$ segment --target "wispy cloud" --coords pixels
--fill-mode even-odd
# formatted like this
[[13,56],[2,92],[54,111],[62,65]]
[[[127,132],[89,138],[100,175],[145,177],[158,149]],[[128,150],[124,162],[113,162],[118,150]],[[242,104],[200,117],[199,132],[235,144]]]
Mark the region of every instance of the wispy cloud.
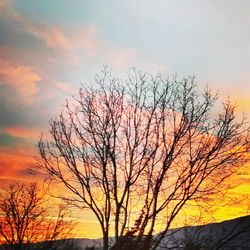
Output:
[[14,10],[7,1],[4,1],[0,10],[0,14],[4,15],[10,21],[15,22],[16,26],[20,26],[20,30],[28,35],[30,35],[43,42],[46,47],[60,54],[60,56],[65,58],[69,62],[73,64],[79,64],[82,62],[82,58],[79,54],[79,50],[83,49],[86,54],[90,55],[95,55],[98,46],[98,42],[96,38],[96,30],[95,26],[91,25],[82,25],[82,26],[66,32],[60,27],[53,25],[47,25],[43,23],[38,22],[20,14],[20,13]]
[[23,26],[26,32],[43,41],[47,47],[53,50],[61,53],[72,63],[77,64],[80,62],[80,58],[74,51],[74,47],[73,47],[71,42],[60,28],[56,27],[50,27],[46,25],[35,22],[31,20],[26,17],[19,15],[16,12],[14,16]]
[[82,63],[82,59],[80,50],[84,50],[83,52],[89,56],[95,56],[100,45],[96,37],[96,27],[93,25],[84,25],[67,32],[56,26],[50,26],[36,22],[16,13],[13,15],[23,26],[26,31],[44,42],[48,48],[52,49],[56,52],[60,52],[70,63],[74,64],[78,64]]

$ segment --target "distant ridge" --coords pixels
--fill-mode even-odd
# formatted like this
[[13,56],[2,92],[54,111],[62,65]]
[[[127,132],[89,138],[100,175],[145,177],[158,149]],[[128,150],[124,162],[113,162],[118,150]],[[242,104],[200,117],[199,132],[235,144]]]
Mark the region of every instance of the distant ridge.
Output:
[[[188,250],[250,250],[250,215],[241,217],[216,223],[212,223],[198,226],[188,226],[169,230],[167,236],[158,248],[160,250],[166,249],[179,250],[183,249]],[[34,243],[30,249],[35,250],[43,249],[50,250],[85,250],[87,246],[90,250],[93,245],[97,250],[101,249],[102,239],[76,238],[71,239],[57,240],[58,241]],[[0,250],[7,249],[6,246],[0,246]]]
[[185,249],[192,250],[196,249],[207,250],[217,250],[221,249],[232,250],[250,250],[250,215],[246,216],[224,221],[212,223],[204,225],[183,227],[175,229],[169,230],[168,236],[162,243],[160,249],[166,249],[166,247],[173,249]]

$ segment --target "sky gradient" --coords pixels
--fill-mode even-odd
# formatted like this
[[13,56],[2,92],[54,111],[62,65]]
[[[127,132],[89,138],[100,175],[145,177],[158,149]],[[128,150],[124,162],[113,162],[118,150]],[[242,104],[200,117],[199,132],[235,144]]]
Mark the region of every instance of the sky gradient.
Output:
[[[14,181],[30,181],[35,178],[27,173],[27,169],[36,151],[35,146],[42,132],[48,131],[48,120],[58,115],[63,106],[65,99],[77,93],[80,84],[90,83],[105,64],[111,68],[116,76],[124,77],[132,66],[150,73],[162,72],[168,74],[177,73],[179,77],[195,75],[198,87],[207,85],[223,99],[229,97],[237,103],[239,113],[244,113],[250,120],[250,1],[246,0],[206,0],[173,1],[167,0],[108,1],[88,0],[42,0],[0,0],[0,185],[6,185]],[[232,197],[238,197],[241,193],[245,198],[240,202],[227,208],[219,208],[218,215],[220,219],[237,217],[244,213],[249,198],[250,180],[249,172],[246,166],[246,172],[233,180],[240,185],[232,191]],[[85,218],[86,224],[89,218]]]

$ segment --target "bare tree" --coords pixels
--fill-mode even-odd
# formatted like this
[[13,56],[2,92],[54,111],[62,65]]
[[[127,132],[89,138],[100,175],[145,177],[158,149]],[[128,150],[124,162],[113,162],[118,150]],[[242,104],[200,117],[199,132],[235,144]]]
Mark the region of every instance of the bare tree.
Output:
[[30,243],[45,241],[46,249],[52,246],[53,240],[65,238],[65,237],[69,236],[74,224],[70,221],[65,220],[69,214],[67,210],[62,206],[59,207],[58,214],[53,217],[48,211],[48,206],[44,203],[48,201],[39,191],[36,183],[33,183],[28,186],[21,184],[10,185],[8,189],[2,190],[0,194],[0,235],[3,239],[7,249],[12,249],[19,250],[30,249]]
[[[66,103],[65,109],[59,117],[50,121],[52,140],[41,139],[38,145],[40,155],[36,167],[52,181],[60,182],[70,191],[68,196],[60,196],[65,200],[79,207],[90,209],[96,217],[100,225],[103,236],[103,249],[109,249],[109,236],[114,235],[116,243],[126,235],[133,235],[137,237],[132,241],[138,245],[138,249],[156,249],[165,236],[174,220],[183,208],[192,201],[201,204],[206,201],[207,197],[223,189],[224,180],[230,176],[247,161],[246,155],[249,151],[249,130],[243,119],[239,121],[235,114],[235,107],[228,101],[223,104],[222,111],[215,117],[214,112],[217,98],[208,88],[198,94],[193,76],[178,81],[176,77],[165,79],[161,75],[149,76],[143,72],[133,71],[124,82],[118,79],[112,78],[111,74],[105,70],[102,74],[96,77],[93,87],[83,87],[79,92],[79,96]],[[161,220],[163,231],[152,238],[156,225]]]

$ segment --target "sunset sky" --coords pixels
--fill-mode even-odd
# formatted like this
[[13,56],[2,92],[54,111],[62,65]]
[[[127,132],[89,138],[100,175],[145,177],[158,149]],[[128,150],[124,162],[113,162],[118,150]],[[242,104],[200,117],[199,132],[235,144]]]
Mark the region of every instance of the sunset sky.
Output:
[[[116,76],[124,77],[132,66],[150,73],[178,74],[179,78],[195,74],[198,87],[206,84],[223,99],[228,97],[237,102],[239,114],[244,113],[250,120],[250,0],[185,0],[181,1],[169,0],[109,0],[105,1],[91,0],[0,0],[0,185],[6,185],[17,180],[24,182],[34,180],[26,171],[36,152],[35,146],[41,133],[48,131],[48,120],[58,115],[63,106],[65,99],[77,93],[80,83],[84,84],[93,81],[94,76],[106,65],[111,68]],[[227,208],[220,208],[217,213],[219,219],[238,217],[244,214],[250,189],[250,175],[244,173],[233,180],[240,185],[232,191],[232,197],[237,197],[241,194],[245,195],[244,200]],[[87,215],[81,222],[88,224],[89,217]]]

